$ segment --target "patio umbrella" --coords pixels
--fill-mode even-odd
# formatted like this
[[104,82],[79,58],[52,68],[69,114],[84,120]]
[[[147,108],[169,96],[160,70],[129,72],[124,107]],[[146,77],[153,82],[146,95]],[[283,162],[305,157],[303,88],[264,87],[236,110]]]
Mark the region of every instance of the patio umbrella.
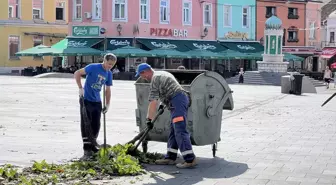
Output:
[[148,51],[138,48],[130,46],[125,46],[114,50],[108,51],[106,52],[110,52],[114,54],[118,57],[154,57],[155,55]]
[[333,63],[329,66],[332,68],[336,68],[336,61],[335,63]]
[[56,56],[87,56],[102,55],[103,53],[102,51],[88,47],[68,47],[68,39],[63,39],[63,40],[51,46],[56,51],[51,55]]
[[193,58],[193,57],[197,58],[210,59],[222,59],[226,58],[221,55],[217,53],[206,50],[200,49],[194,49],[196,50],[191,50],[187,52],[185,52],[185,53]]
[[300,61],[300,62],[304,61],[304,58],[294,55],[293,55],[289,53],[283,53],[284,55],[284,59],[288,61],[292,61],[290,60],[296,61]]
[[34,47],[15,53],[16,56],[42,56],[51,55],[55,50],[49,46],[41,45],[39,45]]

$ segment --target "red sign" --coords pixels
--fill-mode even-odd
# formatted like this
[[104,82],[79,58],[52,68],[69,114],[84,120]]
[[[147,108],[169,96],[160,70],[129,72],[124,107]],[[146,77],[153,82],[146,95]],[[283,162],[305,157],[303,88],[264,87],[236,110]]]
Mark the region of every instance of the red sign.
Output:
[[336,53],[336,48],[323,48],[321,57],[324,58],[328,59],[335,55]]
[[187,30],[172,29],[168,28],[150,28],[150,35],[157,36],[174,37],[187,37],[188,35],[188,34]]

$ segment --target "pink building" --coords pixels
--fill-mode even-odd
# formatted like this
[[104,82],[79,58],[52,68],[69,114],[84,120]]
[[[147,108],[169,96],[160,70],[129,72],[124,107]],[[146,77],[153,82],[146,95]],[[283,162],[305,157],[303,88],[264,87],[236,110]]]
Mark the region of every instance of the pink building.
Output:
[[[188,40],[192,43],[190,49],[209,48],[218,48],[222,47],[216,41],[216,0],[206,0],[202,1],[196,0],[69,0],[69,35],[75,37],[92,37],[96,38],[107,37],[107,41],[106,50],[113,50],[128,45],[139,47],[146,50],[159,49],[159,48],[174,49],[182,52],[189,49],[183,42],[189,42],[184,40]],[[118,67],[120,71],[132,71],[139,62],[146,62],[150,64],[155,68],[176,68],[183,65],[188,69],[208,69],[213,68],[214,61],[207,61],[201,62],[197,59],[180,59],[144,57],[130,59],[118,58]],[[86,58],[81,61],[96,62],[94,58]],[[91,47],[97,47],[101,49],[103,47],[99,44]],[[76,59],[77,62],[82,59]],[[74,59],[69,59],[70,62]]]
[[72,30],[78,26],[99,26],[99,29],[103,28],[107,29],[105,35],[109,37],[140,37],[153,38],[192,39],[215,40],[216,36],[216,0],[206,0],[204,1],[194,0],[123,0],[69,0],[69,35],[77,36]]

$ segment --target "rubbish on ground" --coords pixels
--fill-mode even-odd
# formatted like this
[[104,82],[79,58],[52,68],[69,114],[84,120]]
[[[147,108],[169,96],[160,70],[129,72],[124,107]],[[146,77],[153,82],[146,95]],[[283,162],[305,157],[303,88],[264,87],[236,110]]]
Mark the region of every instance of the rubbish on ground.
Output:
[[119,144],[108,148],[107,147],[105,153],[103,148],[94,156],[95,160],[85,161],[76,161],[66,164],[49,164],[44,160],[39,162],[35,161],[31,167],[20,169],[10,164],[7,164],[0,168],[0,178],[1,184],[5,184],[34,185],[44,185],[60,183],[82,184],[90,184],[89,180],[96,180],[111,179],[115,176],[132,175],[138,175],[147,172],[145,172],[141,163],[146,163],[153,164],[155,160],[162,158],[163,154],[151,153],[144,153],[137,151],[136,156],[127,155],[128,148],[134,146],[130,144],[123,145]]

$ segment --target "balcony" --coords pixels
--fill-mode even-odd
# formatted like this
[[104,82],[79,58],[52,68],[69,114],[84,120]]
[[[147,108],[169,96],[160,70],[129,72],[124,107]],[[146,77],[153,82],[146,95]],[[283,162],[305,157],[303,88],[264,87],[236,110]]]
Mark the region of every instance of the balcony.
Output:
[[289,14],[288,15],[288,19],[299,19],[299,15]]
[[299,42],[299,39],[297,38],[288,38],[287,42]]
[[336,43],[334,42],[326,41],[322,41],[321,44],[321,48],[328,47],[336,47]]

